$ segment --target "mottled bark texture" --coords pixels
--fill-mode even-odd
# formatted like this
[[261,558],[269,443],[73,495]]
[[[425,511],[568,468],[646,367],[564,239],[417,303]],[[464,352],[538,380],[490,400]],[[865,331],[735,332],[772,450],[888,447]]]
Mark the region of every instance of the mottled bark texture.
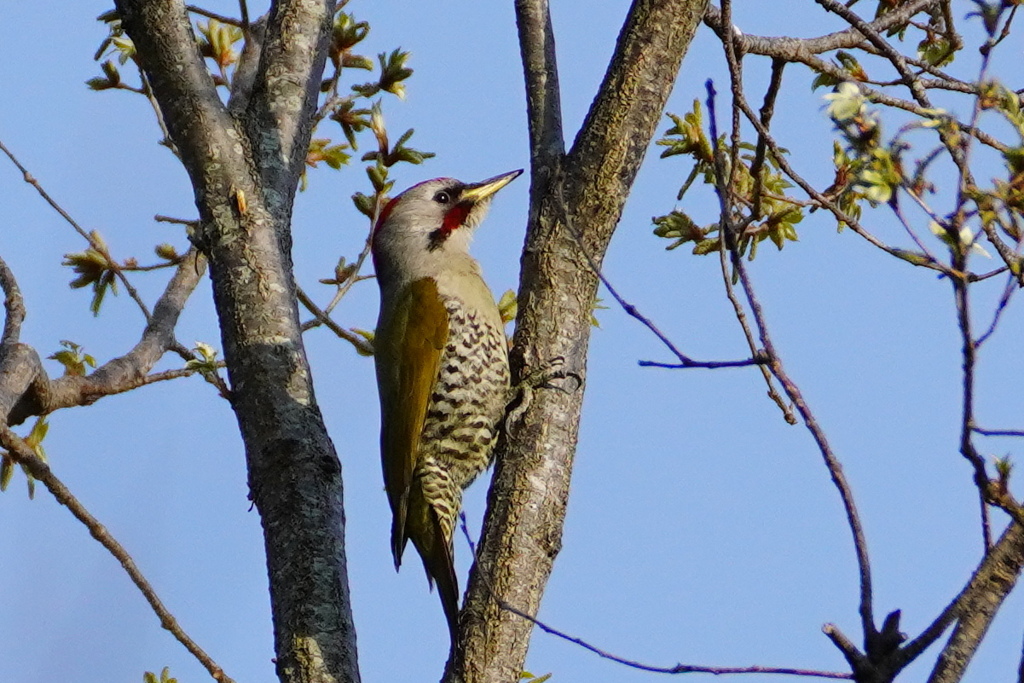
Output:
[[231,399],[245,446],[251,492],[264,529],[274,627],[277,669],[280,680],[310,682],[359,681],[345,557],[341,468],[315,400],[299,326],[290,253],[290,225],[292,202],[309,141],[312,118],[335,4],[330,0],[279,0],[253,35],[261,50],[248,59],[230,110],[222,103],[196,45],[184,4],[178,0],[117,0],[117,8],[159,102],[171,138],[190,177],[201,221],[190,238],[208,258],[231,388]]
[[21,320],[24,316],[24,305],[17,290],[13,274],[0,258],[0,282],[6,294],[7,315],[4,335],[0,343],[0,426],[19,425],[31,417],[47,415],[59,409],[90,404],[103,397],[126,392],[146,384],[151,370],[175,342],[174,331],[178,318],[192,292],[205,272],[205,261],[192,251],[184,257],[157,303],[138,343],[128,352],[105,363],[88,375],[65,374],[57,379],[50,379],[35,348],[19,342]]
[[598,282],[594,269],[602,261],[634,179],[656,129],[685,52],[707,5],[706,0],[635,0],[630,10],[602,85],[571,150],[564,154],[553,34],[546,0],[517,0],[516,5],[529,111],[532,173],[531,204],[519,291],[519,311],[511,359],[514,381],[521,381],[558,358],[575,378],[566,379],[563,389],[538,388],[519,420],[511,424],[498,455],[477,562],[472,571],[458,639],[444,677],[445,682],[513,683],[522,672],[533,623],[502,607],[536,615],[561,539],[582,401],[592,313]]
[[927,683],[955,683],[961,680],[968,665],[980,644],[1000,607],[1013,588],[1024,566],[1024,526],[1012,522],[1000,539],[989,552],[954,606],[953,612],[957,620],[951,636],[942,650]]

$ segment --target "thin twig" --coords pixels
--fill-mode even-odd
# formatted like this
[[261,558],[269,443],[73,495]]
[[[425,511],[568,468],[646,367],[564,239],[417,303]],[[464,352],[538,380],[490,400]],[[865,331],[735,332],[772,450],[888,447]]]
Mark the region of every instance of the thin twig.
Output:
[[0,149],[18,169],[22,173],[24,181],[36,189],[39,195],[69,224],[88,242],[90,246],[102,255],[110,268],[122,283],[129,295],[139,307],[147,321],[151,322],[151,314],[147,306],[120,267],[110,254],[104,244],[95,238],[75,221],[61,205],[54,200],[38,181],[8,148],[0,140]]
[[234,683],[219,666],[181,627],[174,616],[166,607],[127,551],[52,472],[49,466],[38,457],[25,441],[4,424],[0,424],[0,443],[9,453],[15,462],[25,467],[34,478],[45,486],[59,503],[67,507],[74,517],[84,524],[94,538],[118,561],[145,598],[160,621],[162,627],[170,632],[204,667],[217,682],[224,683]]
[[916,266],[931,269],[947,275],[951,274],[948,267],[939,262],[931,260],[925,255],[911,254],[903,250],[887,245],[869,232],[855,219],[842,210],[836,203],[817,190],[791,167],[786,159],[782,150],[766,128],[761,125],[759,118],[743,99],[737,103],[747,119],[759,134],[763,136],[773,154],[773,158],[784,174],[788,177],[819,205],[831,212],[833,216],[875,247],[901,260]]
[[303,305],[321,323],[341,338],[350,343],[361,353],[365,355],[374,355],[373,346],[363,337],[341,327],[324,311],[317,306],[301,287],[296,286],[296,294],[298,299]]
[[[845,680],[853,679],[852,674],[847,673],[785,667],[750,666],[746,667],[723,667],[677,664],[667,667],[650,665],[616,655],[597,647],[581,638],[570,635],[549,625],[533,616],[518,609],[499,598],[491,586],[487,577],[481,574],[490,595],[501,609],[527,620],[545,632],[577,645],[605,659],[636,669],[648,672],[670,674],[705,673],[717,675],[734,674],[767,674],[788,675]],[[460,512],[460,527],[475,559],[477,550],[476,545],[470,536],[464,512]]]
[[180,154],[172,139],[161,108],[153,91],[146,73],[140,66],[138,70],[141,81],[143,93],[153,109],[156,120],[164,139],[159,141],[161,145],[167,147],[174,155],[180,159]]
[[984,436],[997,437],[1024,437],[1024,430],[994,429],[987,429],[972,425],[971,430]]
[[361,277],[359,275],[371,250],[372,243],[373,229],[380,212],[380,204],[382,199],[378,194],[377,201],[377,205],[374,216],[371,223],[371,227],[363,249],[354,263],[354,267],[350,275],[346,281],[340,285],[328,305],[324,308],[324,312],[329,315],[355,283],[373,276]]
[[1013,296],[1019,289],[1016,277],[1011,274],[996,306],[991,323],[985,332],[976,340],[975,344],[976,348],[980,348],[994,333],[1002,317],[1003,313],[1007,310],[1009,302]]
[[[742,75],[740,59],[735,43],[735,32],[727,32],[722,40],[730,76],[730,85],[733,96],[731,153],[729,177],[725,185],[728,189],[734,186],[740,139],[740,110],[736,103],[745,100],[742,88]],[[751,352],[755,357],[764,356],[747,321],[746,314],[733,289],[733,284],[725,258],[725,250],[720,244],[719,263],[727,295]],[[771,372],[765,363],[759,369],[766,384],[768,397],[780,408],[787,424],[796,424],[797,420],[791,408],[776,388]],[[770,122],[770,114],[777,91],[781,84],[782,71],[777,62],[773,62],[772,81],[769,86],[760,118],[763,128],[767,129]],[[762,161],[767,140],[765,135],[758,135],[758,149],[762,151],[761,157]],[[731,14],[731,1],[727,0],[722,5],[723,18],[727,19]],[[720,160],[716,148],[715,155],[716,172],[721,171],[724,179],[724,170],[717,167]],[[732,202],[728,200],[727,204],[731,222]],[[720,240],[726,238],[724,227],[719,233]],[[717,124],[712,139],[717,146]],[[759,210],[751,209],[751,222]],[[755,184],[756,188],[760,178],[759,172]],[[759,205],[759,198],[754,200]],[[733,196],[730,189],[729,198]]]
[[889,44],[873,26],[847,7],[835,0],[814,0],[827,10],[840,16],[854,28],[860,32],[887,58],[903,79],[904,84],[910,90],[914,97],[921,106],[928,108],[932,106],[924,89],[910,69],[903,55]]
[[[216,13],[201,7],[194,5],[186,5],[187,11],[216,21],[241,28],[246,26],[247,22],[243,20],[237,19]],[[244,10],[244,3],[242,9]]]
[[[720,201],[723,240],[730,251],[732,266],[737,275],[758,330],[762,346],[769,360],[768,366],[799,413],[817,445],[832,479],[839,493],[853,538],[860,576],[860,598],[859,611],[866,639],[871,639],[878,634],[873,617],[873,596],[871,571],[866,539],[850,486],[845,477],[842,466],[828,442],[827,438],[798,387],[788,375],[770,337],[765,317],[749,276],[737,247],[728,199],[730,190],[725,184],[725,176],[722,170],[721,150],[716,148],[715,161],[715,174],[717,193]],[[709,122],[713,142],[718,140],[713,83],[709,79],[707,83]]]
[[[761,204],[764,193],[762,171],[766,157],[767,145],[763,135],[758,135],[755,156],[750,168],[750,172],[754,180],[753,195],[754,204],[747,222],[743,227],[761,217]],[[772,66],[771,77],[760,112],[761,122],[764,129],[769,129],[777,97],[781,89],[783,73],[787,62],[777,58],[772,60]],[[732,38],[724,42],[731,44]],[[742,97],[742,89],[739,93]],[[734,107],[734,111],[739,112]]]
[[156,222],[160,222],[178,224],[191,228],[198,226],[200,222],[198,219],[185,219],[168,216],[160,214],[158,214],[153,217]]
[[121,264],[120,268],[127,272],[151,272],[171,268],[175,268],[180,262],[179,258],[174,260],[148,265],[133,265]]
[[682,352],[659,328],[634,305],[625,300],[604,274],[601,268],[586,247],[582,235],[577,231],[574,221],[569,217],[561,191],[561,184],[556,184],[556,203],[560,219],[574,238],[592,271],[623,310],[642,324],[658,338],[678,360],[678,363],[663,363],[642,360],[637,363],[643,367],[657,367],[675,369],[684,369],[695,368],[714,369],[734,367],[745,367],[764,364],[765,360],[758,356],[754,350],[754,356],[748,359],[729,361],[701,361],[695,360]]

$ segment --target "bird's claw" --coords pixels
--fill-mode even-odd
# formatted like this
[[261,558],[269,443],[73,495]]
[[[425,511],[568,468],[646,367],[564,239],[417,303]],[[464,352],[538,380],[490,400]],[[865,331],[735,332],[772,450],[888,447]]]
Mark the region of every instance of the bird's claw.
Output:
[[[534,389],[554,389],[570,395],[584,386],[582,378],[578,373],[563,369],[565,358],[561,356],[557,356],[529,373],[520,383],[510,389],[509,405],[520,397],[520,403],[508,412],[505,423],[506,431],[514,424],[518,422],[532,403]],[[573,378],[577,385],[571,389],[559,384],[552,383],[556,380],[563,380]]]

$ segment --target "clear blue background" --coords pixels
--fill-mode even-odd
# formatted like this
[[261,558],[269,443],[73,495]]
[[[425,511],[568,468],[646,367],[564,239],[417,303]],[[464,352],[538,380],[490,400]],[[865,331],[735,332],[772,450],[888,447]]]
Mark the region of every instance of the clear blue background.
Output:
[[[672,360],[654,337],[612,304],[594,331],[585,408],[564,541],[539,617],[552,625],[623,656],[653,664],[762,665],[847,670],[843,659],[819,629],[831,621],[859,642],[857,567],[838,497],[806,429],[785,425],[757,370],[673,371],[638,368],[637,359]],[[977,495],[957,447],[960,383],[959,345],[949,283],[887,257],[819,212],[799,225],[801,241],[778,253],[766,246],[751,269],[780,351],[842,459],[864,518],[874,568],[877,618],[901,607],[905,632],[917,635],[961,588],[981,555]],[[274,680],[271,623],[258,515],[248,505],[242,447],[230,408],[198,377],[154,386],[53,415],[46,445],[54,471],[130,551],[185,629],[240,683]],[[8,3],[0,30],[0,137],[77,220],[104,235],[116,257],[150,262],[155,243],[188,246],[179,226],[153,223],[152,215],[196,216],[185,172],[164,147],[146,100],[126,92],[90,93],[83,82],[100,72],[91,57],[107,30],[94,19],[110,5],[92,0],[72,3]],[[29,502],[20,473],[0,501],[0,677],[4,683],[141,681],[142,672],[168,666],[181,683],[206,680],[206,674],[164,630],[118,565],[44,489]],[[388,97],[385,110],[393,137],[415,125],[412,146],[439,154],[423,166],[395,169],[398,188],[441,174],[473,181],[528,164],[523,89],[512,3],[352,1],[347,10],[373,25],[363,53],[408,49],[414,70],[405,102]],[[306,335],[319,400],[344,466],[350,576],[364,681],[413,681],[439,678],[448,646],[442,611],[415,562],[395,575],[388,551],[389,515],[379,473],[376,396],[371,362],[323,329]],[[664,251],[665,242],[651,235],[650,216],[667,213],[690,166],[680,159],[659,161],[653,149],[638,179],[606,262],[606,275],[686,352],[701,359],[734,359],[748,355],[718,274],[717,259]],[[124,293],[107,301],[98,319],[88,312],[88,292],[69,289],[61,255],[85,249],[83,242],[4,161],[0,163],[0,252],[18,276],[30,312],[22,338],[46,355],[70,338],[102,362],[127,351],[142,332],[142,317]],[[368,227],[348,198],[368,188],[363,170],[312,172],[309,190],[297,198],[294,226],[297,278],[322,303],[333,293],[316,280],[330,275],[339,255],[356,256]],[[598,86],[628,4],[625,0],[553,3],[567,135],[570,143]],[[806,68],[789,67],[774,129],[800,171],[822,188],[831,181],[831,127]],[[981,356],[978,411],[987,427],[1022,428],[1020,312],[1014,308]],[[473,247],[496,294],[515,286],[527,206],[527,177],[501,192]],[[650,681],[653,675],[625,668],[536,631],[526,668],[560,683]],[[809,36],[846,27],[811,1],[737,2],[735,22],[747,34]],[[976,683],[1014,679],[1024,632],[1024,597],[1010,597],[966,677]],[[702,25],[668,107],[684,113],[710,76],[727,92],[719,41]],[[220,345],[208,285],[203,282],[179,325],[179,339]],[[342,325],[372,328],[376,314],[376,286],[359,284],[335,312]],[[896,244],[908,241],[884,210],[865,214],[865,225]],[[998,72],[1011,79],[1023,46],[1015,34],[999,48]],[[717,202],[695,190],[685,207],[704,223],[715,219]],[[465,504],[475,532],[483,513],[486,483],[476,484]],[[165,273],[132,277],[150,302],[163,290]],[[768,61],[750,57],[745,63],[751,84],[764,84]],[[1020,454],[1014,440],[982,441],[987,455]],[[900,680],[925,681],[934,648]],[[960,58],[958,72],[972,78],[978,63],[973,49]],[[461,539],[456,548],[463,584],[470,551]],[[209,8],[233,14],[236,4],[220,1]],[[966,117],[969,101],[949,104]],[[990,302],[999,287],[978,288]],[[957,2],[960,18],[974,5]],[[171,355],[160,368],[181,366]]]

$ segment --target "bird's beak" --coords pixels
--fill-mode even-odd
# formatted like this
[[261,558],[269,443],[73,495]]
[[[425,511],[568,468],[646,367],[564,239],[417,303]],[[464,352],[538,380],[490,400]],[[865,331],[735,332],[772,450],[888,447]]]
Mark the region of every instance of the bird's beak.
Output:
[[520,169],[493,177],[478,183],[467,185],[462,192],[459,198],[460,202],[478,203],[489,198],[524,172]]

